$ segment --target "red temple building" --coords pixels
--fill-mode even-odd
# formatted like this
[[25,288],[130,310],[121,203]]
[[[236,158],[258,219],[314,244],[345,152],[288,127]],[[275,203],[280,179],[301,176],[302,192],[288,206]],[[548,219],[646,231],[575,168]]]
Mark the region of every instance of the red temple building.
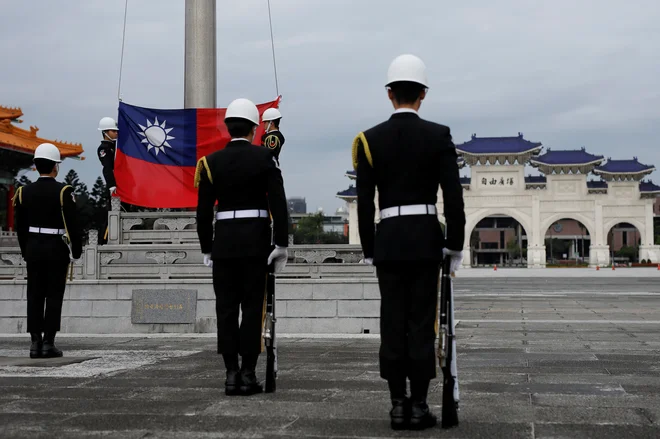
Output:
[[23,122],[19,119],[23,114],[22,109],[0,106],[0,230],[13,230],[14,215],[11,200],[14,194],[14,179],[20,170],[32,167],[32,157],[37,146],[42,143],[51,143],[59,148],[62,158],[75,158],[84,159],[84,157],[79,157],[83,152],[82,144],[71,143],[47,139],[37,136],[38,128],[34,126],[30,126],[28,131],[15,125]]

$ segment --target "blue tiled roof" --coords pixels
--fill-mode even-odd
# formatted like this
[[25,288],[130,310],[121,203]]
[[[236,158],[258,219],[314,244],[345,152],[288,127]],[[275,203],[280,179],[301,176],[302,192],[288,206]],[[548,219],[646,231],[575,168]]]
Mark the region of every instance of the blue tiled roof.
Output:
[[651,181],[642,181],[639,186],[640,192],[660,192],[660,186],[659,186],[655,184]]
[[337,193],[338,198],[339,197],[357,197],[357,192],[356,188],[352,185],[350,185],[348,189]]
[[471,178],[469,177],[460,177],[460,182],[462,185],[466,184],[470,184],[471,180]]
[[581,148],[580,150],[552,150],[548,149],[546,153],[531,160],[532,163],[536,164],[536,163],[548,165],[575,165],[591,163],[604,160],[604,156],[594,155],[586,152],[585,148]]
[[603,165],[595,168],[594,172],[602,172],[618,174],[633,173],[637,173],[652,170],[654,169],[654,167],[640,163],[636,156],[631,160],[612,160],[608,158],[608,162]]
[[356,175],[356,171],[354,170],[348,170],[350,171],[346,171],[346,175],[351,175],[355,177]]
[[542,144],[538,142],[533,142],[523,139],[523,134],[519,132],[518,136],[512,137],[487,137],[479,138],[473,133],[471,140],[462,144],[456,146],[458,151],[473,154],[495,154],[502,153],[517,154],[526,152],[541,148]]
[[590,189],[604,189],[608,188],[608,185],[606,181],[590,180],[591,181],[587,181],[587,187]]
[[546,183],[547,181],[546,177],[544,176],[531,176],[531,175],[525,177],[525,183],[528,184],[535,184]]

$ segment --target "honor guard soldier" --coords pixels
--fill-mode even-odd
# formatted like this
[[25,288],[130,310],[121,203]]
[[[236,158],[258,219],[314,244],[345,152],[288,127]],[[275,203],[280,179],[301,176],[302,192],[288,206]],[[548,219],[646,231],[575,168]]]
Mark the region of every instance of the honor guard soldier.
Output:
[[266,147],[272,151],[279,163],[279,156],[285,140],[283,135],[279,130],[279,126],[282,116],[279,110],[275,108],[270,108],[265,110],[262,116],[262,120],[265,132],[262,136],[262,145]]
[[[430,380],[436,377],[436,355],[435,348],[439,275],[444,252],[451,258],[452,271],[457,270],[462,260],[465,221],[464,204],[457,163],[457,153],[448,127],[419,118],[418,111],[428,89],[425,64],[417,56],[401,55],[391,63],[388,72],[387,93],[396,111],[388,120],[358,134],[353,143],[352,154],[356,177],[359,233],[366,263],[375,265],[381,294],[381,344],[379,358],[381,377],[388,381],[392,401],[391,424],[393,429],[423,429],[436,425],[436,417],[429,410],[426,400]],[[446,240],[436,213],[438,186],[442,188],[447,234]],[[376,187],[379,195],[380,222],[374,226],[375,209],[374,200]],[[407,377],[410,381],[411,397],[407,398]]]
[[[216,305],[218,340],[217,353],[222,354],[226,369],[225,394],[230,395],[249,395],[262,392],[263,387],[256,377],[255,370],[259,354],[263,351],[262,334],[268,266],[273,262],[277,273],[287,262],[287,204],[282,176],[277,162],[269,150],[252,144],[259,122],[259,114],[255,104],[246,99],[236,99],[228,106],[224,120],[231,138],[226,147],[198,160],[194,185],[198,187],[197,230],[205,264],[212,268]],[[242,322],[238,325],[239,307],[242,312]],[[213,222],[216,201],[215,227]],[[242,361],[239,369],[239,353]]]
[[54,344],[56,332],[60,330],[61,311],[66,284],[67,269],[72,260],[80,258],[82,251],[81,233],[78,224],[74,190],[72,186],[55,181],[61,161],[60,152],[57,147],[49,143],[38,145],[34,155],[34,162],[40,175],[38,180],[18,189],[13,201],[16,208],[16,221],[18,238],[22,255],[26,262],[27,276],[27,330],[31,335],[30,358],[62,357],[62,352]]
[[[102,173],[111,197],[116,193],[116,183],[114,175],[114,165],[116,153],[116,141],[118,137],[118,129],[116,121],[110,117],[104,117],[99,122],[98,130],[101,131],[103,140],[97,150],[97,154],[103,168]],[[106,243],[107,239],[107,226],[100,243],[102,244]],[[110,203],[107,207],[108,211],[111,209]]]

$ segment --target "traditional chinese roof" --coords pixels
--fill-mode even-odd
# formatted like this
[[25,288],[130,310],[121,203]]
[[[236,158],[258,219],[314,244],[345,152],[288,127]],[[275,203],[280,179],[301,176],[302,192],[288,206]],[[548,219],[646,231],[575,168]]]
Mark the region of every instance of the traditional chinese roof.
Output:
[[552,150],[548,148],[546,153],[531,159],[530,164],[535,167],[545,174],[562,174],[575,173],[587,174],[592,171],[594,167],[602,163],[605,157],[587,153],[584,147],[578,150]]
[[595,168],[593,172],[599,175],[604,179],[610,181],[615,180],[633,180],[640,181],[645,175],[649,174],[655,170],[654,166],[642,164],[638,160],[636,156],[631,160],[613,160],[609,158],[607,162],[603,165]]
[[644,181],[640,182],[639,188],[640,192],[649,193],[660,194],[660,187],[649,180],[650,181]]
[[461,169],[466,165],[466,162],[464,158],[459,156],[457,160],[458,168]]
[[44,143],[53,143],[60,151],[62,158],[71,157],[76,157],[83,153],[82,144],[65,142],[56,140],[50,140],[37,136],[38,128],[31,125],[29,130],[22,129],[12,124],[12,120],[14,120],[22,114],[21,109],[13,109],[5,107],[0,107],[0,149],[5,149],[32,155],[39,144]]
[[507,163],[512,164],[516,162],[523,164],[532,156],[538,154],[542,148],[542,144],[538,142],[532,142],[524,139],[522,133],[518,133],[518,136],[510,137],[485,137],[479,138],[473,133],[471,140],[456,146],[457,152],[463,156],[468,164],[472,165],[489,163],[491,165],[496,163],[503,164]]
[[336,194],[337,197],[346,200],[355,199],[357,196],[357,192],[356,188],[352,185],[351,184],[347,190],[341,191]]
[[525,183],[528,184],[546,184],[547,180],[545,176],[533,176],[529,175],[525,177]]
[[460,177],[460,181],[461,185],[469,185],[471,181],[471,178],[469,177]]
[[0,120],[6,120],[4,119],[12,120],[17,119],[24,114],[20,108],[16,108],[1,106],[0,104]]
[[605,189],[609,186],[608,185],[606,181],[591,180],[587,181],[587,187],[590,189]]
[[355,180],[356,178],[356,171],[354,170],[348,170],[350,171],[346,171],[345,176],[349,177],[350,179]]

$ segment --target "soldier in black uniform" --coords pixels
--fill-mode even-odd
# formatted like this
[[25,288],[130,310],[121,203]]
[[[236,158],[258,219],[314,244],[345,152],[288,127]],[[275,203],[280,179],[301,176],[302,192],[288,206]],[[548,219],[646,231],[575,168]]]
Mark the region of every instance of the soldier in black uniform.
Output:
[[[429,410],[426,400],[430,380],[436,377],[436,356],[435,347],[440,266],[444,254],[451,258],[452,270],[457,270],[462,260],[465,221],[464,204],[457,163],[457,155],[448,127],[421,119],[417,113],[428,88],[424,63],[414,55],[403,55],[393,60],[388,72],[388,95],[396,110],[390,119],[358,135],[353,143],[353,165],[357,172],[356,181],[359,231],[365,262],[376,266],[381,296],[381,345],[379,357],[381,377],[388,381],[393,408],[390,413],[392,428],[422,429],[435,425],[437,419]],[[445,240],[436,212],[438,185],[442,188],[447,235]],[[376,186],[379,194],[380,222],[374,226],[375,207],[374,202]],[[411,398],[407,397],[407,377],[410,381]]]
[[[103,139],[97,150],[97,154],[103,168],[102,173],[111,198],[116,192],[116,183],[114,175],[114,166],[116,151],[116,141],[118,137],[118,128],[115,120],[110,117],[105,117],[100,120],[98,130],[102,132]],[[99,243],[104,245],[107,241],[107,223]],[[106,207],[108,211],[112,208],[110,203]]]
[[35,151],[34,162],[40,175],[37,181],[18,189],[13,202],[16,208],[16,222],[18,238],[22,255],[26,262],[27,274],[27,331],[31,334],[32,344],[30,350],[30,358],[53,357],[61,357],[63,352],[54,345],[55,333],[60,330],[61,313],[68,265],[81,256],[82,250],[81,232],[79,228],[73,187],[55,181],[59,168],[60,153],[56,146],[46,143],[38,146]]
[[[200,159],[197,165],[194,185],[198,188],[197,229],[205,264],[213,269],[213,284],[216,297],[218,340],[218,353],[222,354],[227,372],[225,390],[228,395],[249,395],[263,391],[261,383],[256,379],[255,370],[258,357],[263,350],[262,331],[266,303],[265,298],[268,265],[274,262],[276,273],[283,268],[287,259],[287,204],[281,172],[277,162],[269,150],[252,144],[259,121],[259,114],[255,105],[247,99],[237,99],[228,106],[225,116],[225,122],[232,139],[225,148]],[[215,229],[212,224],[216,200],[217,206]],[[239,306],[242,312],[242,325],[238,326]],[[239,353],[243,359],[239,370]],[[274,224],[271,230],[271,215]]]
[[283,135],[279,130],[279,125],[282,117],[280,111],[274,108],[269,108],[262,114],[262,121],[264,125],[265,132],[262,136],[262,140],[261,144],[271,150],[279,163],[279,157],[285,140]]

